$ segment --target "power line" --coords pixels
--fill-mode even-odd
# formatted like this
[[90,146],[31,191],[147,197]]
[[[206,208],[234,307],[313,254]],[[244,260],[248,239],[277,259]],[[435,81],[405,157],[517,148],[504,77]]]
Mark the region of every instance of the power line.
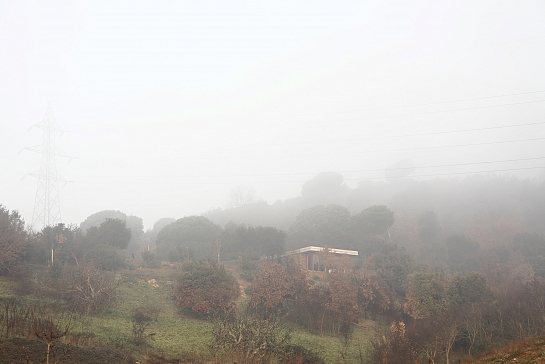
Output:
[[[424,150],[434,149],[453,148],[463,147],[478,146],[511,143],[524,142],[545,140],[545,137],[541,137],[539,138],[532,138],[513,140],[499,141],[472,143],[452,145],[426,146],[428,147],[415,147],[394,149],[380,150],[372,150],[351,152],[333,153],[321,153],[301,155],[302,156],[313,156],[336,155],[343,155],[372,153],[395,152],[403,151]],[[277,157],[275,156],[260,156],[263,157]]]
[[[362,109],[357,110],[328,112],[318,113],[294,114],[290,116],[283,116],[287,118],[306,116],[315,116],[336,114],[345,113],[364,112],[373,111],[386,110],[408,108],[415,107],[436,105],[454,103],[462,102],[483,100],[500,98],[507,97],[527,95],[541,93],[545,92],[545,90],[536,90],[534,91],[521,92],[515,93],[498,95],[494,95],[477,97],[460,99],[431,102],[392,106],[388,106],[369,109],[362,110]],[[243,119],[246,120],[256,120],[254,119]]]
[[[487,170],[483,171],[469,172],[462,172],[442,173],[438,173],[423,175],[418,175],[403,177],[390,177],[393,178],[409,178],[432,177],[440,176],[461,175],[470,175],[468,174],[474,175],[492,173],[504,172],[515,171],[526,170],[541,169],[545,169],[545,165],[540,167],[526,167],[507,169]],[[371,178],[345,179],[347,180],[358,181],[367,179],[380,180],[385,179],[378,177]]]
[[[276,146],[301,145],[346,142],[355,142],[384,139],[403,138],[422,136],[439,135],[460,133],[469,132],[504,129],[520,127],[541,125],[545,125],[545,122],[531,122],[533,123],[514,124],[508,125],[477,128],[442,131],[421,133],[392,135],[351,139],[326,140],[318,141],[298,142],[288,143],[260,144],[250,145],[252,144],[244,145],[244,147],[259,146]],[[218,147],[199,147],[202,148],[210,149]],[[219,146],[222,147],[241,147],[239,146]]]
[[[545,137],[541,137],[537,138],[532,138],[512,140],[497,141],[473,143],[448,145],[431,146],[423,147],[415,147],[392,149],[372,150],[356,151],[337,153],[321,153],[303,154],[297,156],[301,157],[305,157],[331,155],[345,155],[358,154],[373,153],[396,152],[403,151],[424,150],[435,149],[452,148],[489,145],[523,142],[536,141],[545,140]],[[105,157],[87,157],[84,159],[98,159],[102,160],[106,159],[110,160],[114,159],[119,160],[159,160],[200,160],[219,159],[219,156],[215,155],[210,157],[165,157],[161,156],[155,157]],[[258,157],[261,158],[275,158],[280,156],[276,154],[274,155],[259,155],[229,156],[227,157],[231,159],[245,159]],[[290,157],[295,157],[294,153],[290,153]]]
[[[425,147],[405,148],[386,150],[386,152],[398,151],[421,150],[431,149],[452,148],[461,147],[476,146],[489,145],[509,143],[523,142],[534,141],[545,140],[545,137],[538,138],[531,138],[515,140],[499,141],[486,142],[476,143],[471,143],[455,145],[449,145],[435,146]],[[355,152],[358,153],[383,152],[379,150],[375,150],[377,151]],[[345,152],[341,154],[346,154]],[[350,154],[352,153],[347,153]]]
[[[170,184],[175,185],[228,185],[245,183],[250,184],[265,184],[272,183],[270,184],[291,183],[303,183],[307,181],[299,180],[285,180],[283,181],[250,181],[228,182],[209,182],[205,181],[191,182],[178,182],[168,181],[146,182],[150,184],[161,185],[165,184],[170,185]],[[421,175],[415,175],[404,177],[391,177],[394,178],[406,178],[411,179],[425,177],[447,176],[454,175],[473,175],[493,173],[526,170],[541,169],[545,170],[545,166],[539,167],[527,167],[504,169],[487,170],[468,172],[437,173]],[[342,179],[345,181],[380,180],[384,180],[384,177],[363,177],[361,178],[354,178]],[[100,184],[104,183],[111,184],[112,180],[93,182],[87,181],[74,181],[84,184]]]
[[[530,126],[545,125],[545,122],[536,122],[517,124],[495,126],[487,127],[464,129],[431,132],[408,134],[404,134],[381,136],[350,139],[325,140],[315,141],[292,142],[288,143],[269,143],[271,144],[263,143],[257,144],[235,145],[211,146],[198,146],[194,148],[205,149],[230,148],[236,148],[258,146],[277,146],[302,145],[332,143],[359,142],[363,141],[387,139],[402,138],[406,138],[422,136],[453,134],[460,133],[503,129]],[[110,159],[110,157],[89,157],[93,159]]]
[[545,102],[545,98],[540,100],[537,100],[520,102],[501,104],[480,106],[472,107],[451,109],[430,111],[426,112],[411,113],[390,115],[375,116],[371,117],[362,118],[342,119],[345,121],[353,121],[357,120],[359,121],[380,119],[387,118],[391,118],[408,116],[412,116],[429,115],[433,114],[453,112],[474,110],[485,109],[500,107],[513,106],[529,104],[540,103]]
[[[157,178],[213,178],[226,177],[230,178],[237,177],[264,177],[287,176],[310,175],[316,175],[322,172],[302,172],[298,173],[282,173],[260,174],[248,174],[226,175],[153,175]],[[509,159],[490,161],[477,162],[459,163],[439,165],[418,166],[412,167],[408,167],[388,168],[390,170],[405,170],[415,168],[420,169],[453,167],[500,163],[506,163],[539,160],[545,159],[545,156],[542,157],[533,157],[527,158]],[[343,171],[338,171],[336,172],[342,174],[345,173],[354,173],[377,172],[384,171],[386,168],[380,168],[378,169],[349,170]],[[150,177],[146,175],[123,175],[122,178],[135,178]],[[116,178],[116,176],[110,175],[104,175],[100,176],[94,175],[91,177],[99,177]],[[90,177],[84,175],[78,177]]]
[[[269,146],[308,145],[313,144],[351,142],[386,139],[405,138],[421,136],[441,135],[459,133],[502,129],[529,126],[543,125],[545,122],[534,122],[521,124],[454,130],[430,132],[372,137],[349,139],[330,140],[295,142],[281,143],[265,143],[255,144],[212,146],[214,147],[202,146],[194,147],[201,149],[234,148],[258,146],[260,147]],[[378,116],[365,118],[343,119],[352,121],[356,120],[360,121],[384,118],[400,117],[405,116],[414,116],[431,114],[473,110],[538,103],[545,102],[545,99],[503,104],[479,106],[473,107],[431,111],[425,112]],[[451,103],[498,98],[541,93],[545,92],[545,90],[530,91],[507,94],[486,96],[453,100],[417,104],[401,106],[397,106],[371,109],[372,110],[403,108],[417,106],[424,106]],[[305,116],[320,115],[322,114],[301,114],[298,116]],[[92,159],[110,159],[113,157],[97,158]],[[128,158],[114,158],[117,159],[130,159]],[[335,114],[333,113],[322,113],[325,114]],[[304,124],[308,123],[300,123],[299,125]]]
[[459,48],[448,50],[436,52],[436,54],[448,53],[452,53],[461,51],[474,49],[478,48],[495,47],[495,46],[509,44],[521,42],[532,40],[545,38],[545,34],[540,36],[530,37],[527,38],[517,39],[509,41],[499,42],[480,45],[476,45],[464,48]]
[[[471,129],[413,134],[390,136],[369,137],[360,139],[338,140],[330,140],[310,142],[259,144],[247,144],[244,146],[275,146],[320,143],[373,140],[378,139],[395,138],[417,136],[433,135],[463,132],[479,131],[506,128],[522,126],[541,125],[545,122],[537,122],[535,123],[529,123],[514,125],[500,126]],[[425,115],[430,114],[493,108],[498,107],[513,106],[545,102],[545,98],[540,100],[536,100],[501,104],[442,110],[414,113],[376,116],[363,118],[343,119],[350,121],[356,120],[360,121],[384,118]],[[545,90],[531,91],[507,94],[453,100],[398,106],[387,107],[364,110],[356,110],[362,112],[390,109],[414,107],[415,106],[422,106],[480,100],[523,95],[541,93],[545,92]],[[311,116],[335,114],[357,112],[355,111],[347,111],[343,112],[335,111],[337,112],[306,114],[295,114],[290,117]],[[222,147],[240,147],[237,145],[223,145]],[[273,118],[288,118],[291,116],[270,117]],[[240,120],[259,120],[254,118],[249,119],[237,119]],[[214,147],[197,147],[200,148],[216,148]],[[315,121],[310,121],[309,123],[315,123]],[[298,124],[308,124],[307,122]],[[260,118],[265,119],[266,117]]]
[[[451,103],[482,100],[506,97],[526,95],[532,94],[541,93],[545,92],[545,90],[534,90],[536,91],[531,91],[515,93],[498,95],[494,95],[478,97],[461,99],[441,101],[416,104],[409,105],[395,106],[391,108],[403,108],[421,106],[425,106],[441,104]],[[378,109],[383,109],[382,107]]]
[[[396,105],[372,108],[364,109],[337,111],[314,113],[303,113],[287,115],[264,117],[259,118],[262,119],[284,119],[299,118],[305,116],[317,116],[326,115],[345,114],[359,112],[363,112],[398,109],[425,106],[448,104],[462,102],[475,101],[500,98],[507,97],[527,95],[536,94],[545,92],[545,90],[535,90],[533,91],[529,91],[514,93],[497,95],[493,95],[459,99],[420,103],[401,105]],[[492,105],[487,107],[496,107],[518,105],[518,103],[506,104]],[[253,118],[239,118],[236,120],[249,121],[256,121],[259,119]],[[454,111],[464,111],[467,109],[454,109],[443,112]],[[414,114],[397,114],[396,116],[410,116]],[[529,103],[539,102],[543,102],[544,100],[533,101]]]
[[315,141],[292,143],[264,144],[259,144],[262,145],[272,146],[276,145],[280,146],[285,145],[292,145],[315,144],[327,143],[342,142],[355,142],[371,140],[389,139],[396,138],[404,138],[420,136],[438,135],[447,134],[451,134],[467,132],[481,131],[501,129],[528,126],[545,125],[545,122],[534,122],[532,123],[516,124],[512,125],[498,126],[487,127],[468,129],[463,129],[446,131],[442,131],[421,133],[398,135],[371,137],[353,139],[337,140]]

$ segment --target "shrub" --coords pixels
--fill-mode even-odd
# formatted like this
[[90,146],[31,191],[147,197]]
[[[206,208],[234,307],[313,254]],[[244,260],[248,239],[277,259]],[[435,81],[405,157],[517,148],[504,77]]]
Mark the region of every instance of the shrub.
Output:
[[234,300],[240,296],[240,289],[236,279],[222,267],[208,262],[200,262],[198,263],[186,263],[184,266],[184,273],[177,279],[175,287],[175,296],[180,307],[188,309],[200,314],[207,315],[216,315],[228,312],[232,309]]
[[24,254],[26,247],[26,232],[24,228],[24,221],[16,210],[11,212],[1,205],[0,206],[0,272],[9,270]]
[[234,316],[224,317],[215,321],[214,325],[213,334],[214,338],[210,348],[216,357],[221,356],[230,355],[244,363],[259,363],[268,362],[271,358],[284,356],[286,348],[290,341],[290,332],[282,328],[278,319],[262,319],[246,314],[238,317]]
[[26,266],[20,265],[13,268],[10,272],[10,276],[14,282],[13,291],[18,295],[28,295],[36,293],[38,290],[38,285],[34,277],[32,270]]
[[61,281],[57,288],[65,299],[73,305],[78,312],[86,314],[95,313],[103,309],[115,301],[117,285],[112,275],[101,271],[92,265],[87,265],[80,267],[66,267]]
[[51,266],[49,270],[49,274],[51,278],[56,279],[54,280],[61,278],[62,274],[62,266],[60,262],[56,261],[51,265]]
[[[132,331],[134,342],[137,345],[141,346],[146,344],[147,339],[153,338],[156,333],[147,333],[150,323],[153,319],[153,315],[158,314],[158,312],[153,312],[149,308],[143,307],[138,307],[133,310],[131,319],[132,323]],[[155,316],[155,320],[157,319]]]
[[87,256],[88,261],[93,263],[99,269],[112,271],[120,269],[126,266],[124,259],[119,255],[119,250],[110,245],[100,244],[95,246],[94,246]]
[[142,252],[141,256],[144,261],[145,266],[149,268],[159,268],[161,265],[161,261],[157,258],[156,254],[146,250],[147,251]]
[[258,260],[252,259],[248,257],[239,257],[239,261],[240,277],[249,282],[253,281],[255,277],[255,275],[258,270],[260,266],[260,261]]
[[421,362],[421,357],[416,349],[409,339],[406,334],[406,328],[404,322],[393,322],[390,326],[390,331],[380,339],[372,342],[371,344],[370,363],[389,363],[396,364],[417,363]]

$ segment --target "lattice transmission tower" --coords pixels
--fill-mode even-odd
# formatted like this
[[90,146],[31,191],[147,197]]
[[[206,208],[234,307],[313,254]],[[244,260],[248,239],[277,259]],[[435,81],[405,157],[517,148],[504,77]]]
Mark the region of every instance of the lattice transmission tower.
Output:
[[57,172],[56,165],[56,156],[71,158],[55,144],[56,135],[64,132],[58,126],[55,121],[51,107],[49,106],[42,122],[32,126],[41,128],[43,132],[42,144],[36,146],[24,148],[25,149],[41,154],[41,164],[39,170],[28,174],[38,179],[32,222],[33,227],[43,227],[55,225],[61,222],[61,212],[59,194],[59,182],[68,182]]

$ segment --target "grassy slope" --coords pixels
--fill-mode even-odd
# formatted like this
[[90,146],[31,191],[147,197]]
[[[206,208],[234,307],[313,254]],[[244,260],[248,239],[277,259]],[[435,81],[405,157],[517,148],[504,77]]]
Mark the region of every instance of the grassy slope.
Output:
[[[343,363],[341,353],[344,350],[343,343],[338,337],[313,335],[301,329],[293,332],[292,339],[293,344],[302,346],[311,350],[317,354],[328,363]],[[348,346],[346,363],[357,363],[361,353],[364,356],[367,344],[372,335],[369,331],[357,326],[354,331],[353,337]]]
[[514,363],[522,364],[545,363],[545,338],[542,338],[521,342],[512,343],[489,354],[484,355],[477,359],[465,362],[468,364],[479,364]]
[[[132,311],[136,307],[147,306],[157,307],[161,310],[157,321],[152,321],[147,332],[154,333],[153,340],[148,340],[150,350],[168,356],[199,355],[208,353],[207,344],[211,339],[211,325],[207,322],[185,317],[179,314],[172,299],[172,283],[170,275],[174,272],[165,268],[156,270],[142,269],[131,271],[124,271],[118,274],[120,281],[120,287],[118,293],[118,302],[113,308],[93,317],[83,324],[84,331],[93,332],[104,342],[111,342],[117,338],[130,340],[132,336],[132,323],[130,319]],[[154,278],[158,288],[148,281]]]
[[[176,270],[170,267],[163,267],[159,269],[137,269],[118,272],[116,276],[120,283],[117,303],[111,308],[97,315],[85,316],[77,319],[72,329],[72,333],[93,333],[89,344],[102,346],[107,345],[138,354],[154,353],[169,357],[197,357],[205,359],[209,357],[208,345],[211,340],[212,324],[209,322],[188,317],[179,312],[172,298],[172,280]],[[292,340],[294,345],[301,345],[315,352],[328,363],[342,363],[341,353],[344,345],[338,337],[313,335],[298,327],[293,327]],[[152,321],[147,332],[154,333],[153,340],[148,340],[147,348],[140,348],[138,353],[132,343],[132,329],[131,314],[133,309],[142,306],[158,307],[161,311],[157,321]],[[354,330],[354,334],[348,348],[349,362],[357,362],[360,352],[365,350],[368,341],[374,331],[372,321],[365,321]],[[0,296],[12,295],[9,280],[5,277],[0,277]],[[23,301],[31,301],[40,297],[24,297]],[[153,285],[153,278],[158,286]]]

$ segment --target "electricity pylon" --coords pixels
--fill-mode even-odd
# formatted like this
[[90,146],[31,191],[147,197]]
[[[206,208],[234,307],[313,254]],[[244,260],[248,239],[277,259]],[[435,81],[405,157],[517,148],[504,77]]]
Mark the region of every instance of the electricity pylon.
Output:
[[42,122],[32,126],[41,128],[43,131],[42,144],[36,146],[23,148],[32,151],[41,154],[41,164],[39,170],[28,174],[38,179],[32,222],[32,227],[43,227],[55,225],[61,222],[61,214],[58,181],[67,182],[56,170],[56,156],[71,157],[55,145],[55,134],[64,132],[56,125],[50,105]]

